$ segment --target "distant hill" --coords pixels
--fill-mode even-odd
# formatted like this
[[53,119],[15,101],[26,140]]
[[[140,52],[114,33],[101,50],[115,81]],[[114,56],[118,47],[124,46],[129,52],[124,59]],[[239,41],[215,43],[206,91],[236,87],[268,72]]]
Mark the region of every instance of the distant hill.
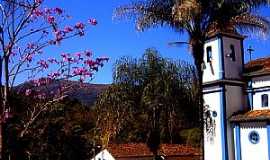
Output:
[[[45,87],[37,87],[33,88],[36,90],[40,90],[46,92],[50,91],[55,92],[57,91],[59,84],[63,84],[66,86],[71,86],[67,91],[66,93],[71,100],[77,100],[84,105],[92,105],[94,104],[96,100],[98,95],[104,91],[108,86],[111,86],[108,84],[97,84],[85,83],[81,84],[81,83],[77,81],[72,81],[62,80],[60,81],[56,81],[51,83]],[[32,88],[33,84],[30,82],[25,82],[25,83],[18,85],[15,87],[14,88],[17,93],[24,93],[27,88]]]

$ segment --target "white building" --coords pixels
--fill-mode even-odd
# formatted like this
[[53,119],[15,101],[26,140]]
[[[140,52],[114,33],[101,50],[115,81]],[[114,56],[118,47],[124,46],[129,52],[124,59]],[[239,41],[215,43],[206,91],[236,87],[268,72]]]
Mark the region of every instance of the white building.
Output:
[[90,160],[115,160],[115,158],[109,153],[107,149],[105,149],[100,152],[93,158]]
[[209,37],[205,45],[203,84],[203,94],[206,111],[205,113],[204,152],[205,160],[270,160],[270,105],[269,101],[270,93],[270,58],[264,58],[252,61],[245,65],[244,62],[244,54],[243,43],[244,37],[234,32],[228,33],[218,32]]

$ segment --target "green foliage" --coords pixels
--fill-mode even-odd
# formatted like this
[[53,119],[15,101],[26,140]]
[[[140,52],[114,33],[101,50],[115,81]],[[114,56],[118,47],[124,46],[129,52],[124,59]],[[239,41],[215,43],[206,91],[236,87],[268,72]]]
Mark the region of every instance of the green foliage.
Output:
[[179,132],[181,133],[179,133],[181,137],[185,142],[186,145],[191,146],[198,147],[198,144],[200,144],[200,140],[201,130],[198,128],[193,128],[189,129],[185,129],[181,131]]
[[[198,103],[196,86],[197,82],[195,71],[193,66],[183,62],[176,62],[161,57],[155,49],[147,49],[142,57],[138,59],[134,59],[127,57],[120,58],[116,63],[114,69],[114,84],[101,94],[96,102],[97,128],[97,133],[101,138],[100,143],[105,146],[110,142],[147,142],[155,151],[159,144],[159,141],[163,143],[177,143],[181,142],[181,138],[178,134],[182,128],[190,128],[198,125]],[[158,142],[156,145],[152,142]]]
[[[43,112],[22,137],[21,132],[24,128],[26,118],[27,119],[31,105],[31,104],[35,103],[29,99],[22,98],[17,96],[13,96],[13,105],[16,110],[16,114],[7,123],[5,135],[6,139],[5,144],[6,142],[8,148],[7,152],[14,154],[21,160],[27,159],[36,160],[44,160],[51,159],[60,160],[89,159],[92,155],[93,143],[91,138],[92,130],[95,126],[94,119],[94,113],[88,108],[75,101],[71,101],[67,99],[62,103],[53,104],[53,109],[49,112]],[[25,110],[19,109],[24,108]]]

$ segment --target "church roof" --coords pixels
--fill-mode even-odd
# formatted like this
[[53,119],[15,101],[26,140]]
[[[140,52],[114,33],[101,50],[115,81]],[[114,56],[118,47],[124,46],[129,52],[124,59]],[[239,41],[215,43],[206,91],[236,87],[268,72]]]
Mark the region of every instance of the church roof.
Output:
[[264,57],[266,58],[262,58],[254,60],[251,61],[246,64],[245,63],[244,76],[250,77],[266,75],[270,75],[270,57]]
[[264,109],[266,110],[254,110],[246,112],[240,113],[238,113],[232,116],[230,119],[231,122],[243,122],[260,121],[269,121],[270,119],[270,110],[268,109]]
[[[117,159],[126,158],[130,158],[128,159],[139,157],[151,157],[154,155],[153,154],[149,149],[145,143],[129,143],[127,144],[109,144],[108,148],[107,148],[110,153]],[[160,147],[159,151],[159,155],[163,155],[167,157],[167,156],[171,157],[171,156],[175,157],[181,156],[179,157],[186,156],[196,156],[200,157],[201,153],[199,149],[194,147],[177,144],[161,144]]]

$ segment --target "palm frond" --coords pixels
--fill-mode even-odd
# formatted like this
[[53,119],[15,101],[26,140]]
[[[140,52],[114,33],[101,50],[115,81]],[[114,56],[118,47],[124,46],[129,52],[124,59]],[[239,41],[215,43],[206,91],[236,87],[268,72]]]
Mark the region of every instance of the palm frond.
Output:
[[180,4],[180,2],[177,2],[174,6],[172,10],[172,14],[174,18],[174,20],[179,22],[180,23],[185,23],[194,19],[194,16],[196,16],[200,14],[201,12],[201,7],[200,3],[196,0],[182,0]]
[[242,14],[233,18],[232,19],[232,23],[237,26],[237,29],[242,32],[247,32],[260,36],[265,36],[269,34],[270,30],[270,23],[269,19],[266,18],[258,15],[254,15],[250,13],[245,13],[243,14]]
[[230,3],[241,3],[247,5],[252,9],[257,9],[262,6],[268,5],[270,4],[270,0],[226,0],[223,2],[227,3],[225,2]]
[[142,31],[151,27],[161,26],[166,25],[172,26],[174,28],[178,29],[178,31],[181,31],[182,26],[178,23],[175,22],[172,15],[172,9],[176,1],[172,0],[150,0],[148,1],[142,1],[134,2],[128,5],[124,5],[119,7],[115,10],[113,15],[114,19],[120,18],[121,19],[125,18],[130,19],[135,19],[136,24],[136,28],[140,31]]

